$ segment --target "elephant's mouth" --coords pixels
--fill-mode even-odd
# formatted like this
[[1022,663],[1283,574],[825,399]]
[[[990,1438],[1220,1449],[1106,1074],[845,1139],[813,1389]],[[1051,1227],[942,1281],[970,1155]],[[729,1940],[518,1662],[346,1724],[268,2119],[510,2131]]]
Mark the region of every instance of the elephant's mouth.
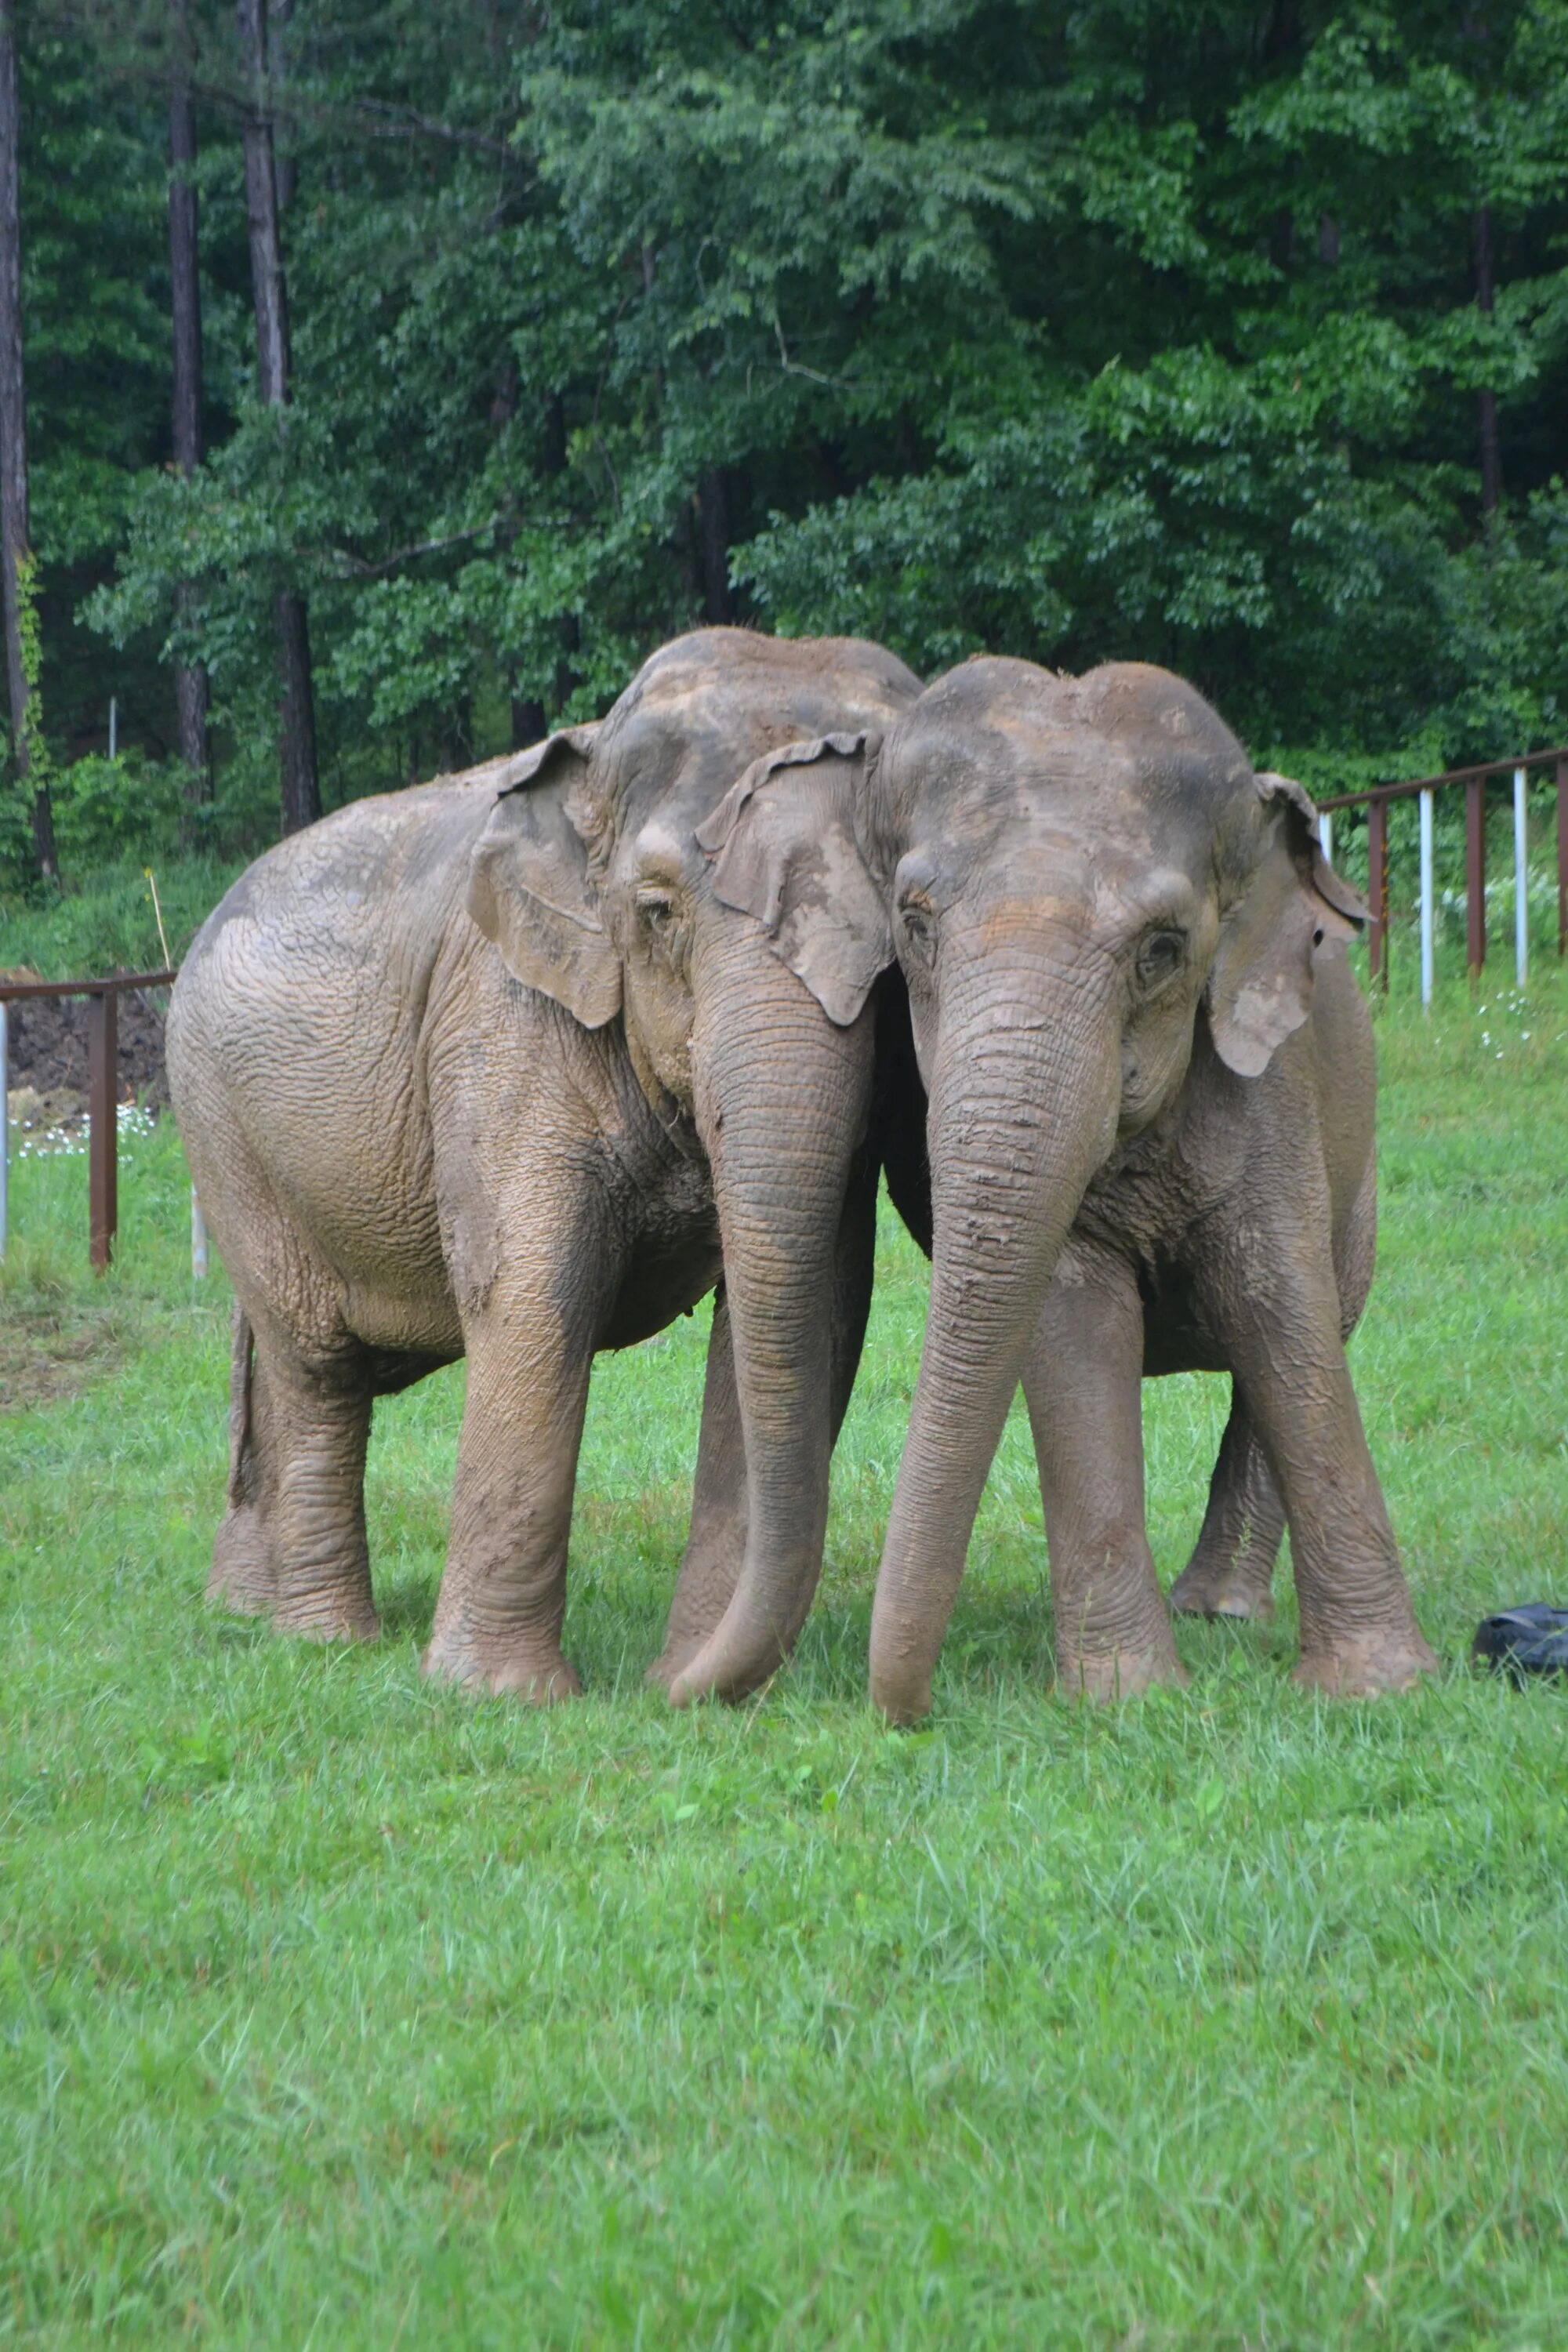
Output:
[[707,1155],[699,1134],[693,1110],[663,1083],[646,1051],[628,1024],[626,1031],[630,1060],[641,1092],[658,1126],[679,1155],[694,1164],[706,1165]]

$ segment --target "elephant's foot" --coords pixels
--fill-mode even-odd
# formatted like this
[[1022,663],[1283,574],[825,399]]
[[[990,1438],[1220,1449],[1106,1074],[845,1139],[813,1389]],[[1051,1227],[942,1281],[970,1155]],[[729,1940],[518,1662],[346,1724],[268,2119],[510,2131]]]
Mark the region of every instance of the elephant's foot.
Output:
[[582,1695],[580,1676],[555,1645],[539,1642],[489,1640],[447,1632],[435,1636],[423,1655],[421,1671],[428,1678],[453,1682],[477,1695],[511,1696],[533,1706],[547,1706]]
[[378,1640],[381,1631],[379,1619],[368,1595],[342,1588],[290,1596],[272,1608],[273,1621],[279,1630],[301,1639],[325,1643],[339,1642],[363,1643]]
[[910,1727],[921,1722],[931,1712],[932,1690],[931,1675],[920,1673],[872,1669],[869,1692],[874,1706],[890,1727]]
[[1059,1656],[1055,1688],[1058,1695],[1070,1699],[1086,1699],[1100,1704],[1113,1704],[1138,1696],[1157,1685],[1181,1687],[1188,1685],[1191,1678],[1169,1642],[1103,1651],[1065,1654]]
[[1440,1661],[1416,1628],[1412,1627],[1342,1640],[1305,1650],[1293,1676],[1295,1683],[1336,1697],[1364,1697],[1410,1689],[1425,1675],[1437,1672]]
[[704,1637],[668,1638],[661,1654],[647,1667],[644,1679],[647,1685],[668,1690],[695,1657],[702,1646]]
[[1170,1607],[1178,1612],[1209,1618],[1228,1617],[1267,1625],[1275,1614],[1272,1594],[1272,1556],[1262,1561],[1245,1551],[1228,1557],[1206,1555],[1200,1547],[1170,1591]]
[[206,1594],[208,1601],[247,1615],[264,1615],[271,1612],[277,1597],[277,1566],[272,1548],[255,1508],[230,1509],[216,1537]]

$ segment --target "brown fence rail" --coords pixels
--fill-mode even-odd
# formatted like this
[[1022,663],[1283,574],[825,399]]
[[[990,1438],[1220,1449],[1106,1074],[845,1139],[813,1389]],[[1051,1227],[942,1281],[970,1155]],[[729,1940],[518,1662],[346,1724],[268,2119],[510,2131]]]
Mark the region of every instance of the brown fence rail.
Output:
[[100,1273],[110,1263],[118,1219],[118,998],[124,992],[173,985],[176,974],[167,970],[91,981],[0,982],[0,1256],[4,1256],[7,1239],[8,1142],[7,1095],[8,1066],[5,1007],[9,1003],[47,998],[86,997],[89,1001],[89,1213],[90,1259]]
[[1479,979],[1487,956],[1486,871],[1487,790],[1495,778],[1512,777],[1515,803],[1516,931],[1519,980],[1523,983],[1525,881],[1524,798],[1531,772],[1555,771],[1557,891],[1557,955],[1568,956],[1568,748],[1556,748],[1432,776],[1320,799],[1319,813],[1331,820],[1337,810],[1367,807],[1369,898],[1373,919],[1369,935],[1370,972],[1386,989],[1389,983],[1390,941],[1387,809],[1393,800],[1419,797],[1423,807],[1423,886],[1418,915],[1423,944],[1423,997],[1429,1001],[1431,989],[1433,902],[1430,846],[1433,795],[1447,787],[1464,787],[1466,819],[1467,966],[1472,980]]

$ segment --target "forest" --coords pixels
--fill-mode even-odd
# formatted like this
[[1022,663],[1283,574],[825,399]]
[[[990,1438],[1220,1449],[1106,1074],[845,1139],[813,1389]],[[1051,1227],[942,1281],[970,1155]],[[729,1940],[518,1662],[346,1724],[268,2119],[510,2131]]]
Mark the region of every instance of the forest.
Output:
[[1384,8],[1235,0],[5,0],[0,10],[0,315],[10,751],[0,792],[0,901],[17,911],[119,862],[237,859],[342,800],[460,766],[604,709],[654,645],[702,620],[879,637],[927,675],[984,646],[1076,671],[1111,656],[1162,661],[1194,679],[1265,761],[1329,791],[1562,741],[1568,728],[1568,8],[1560,0]]

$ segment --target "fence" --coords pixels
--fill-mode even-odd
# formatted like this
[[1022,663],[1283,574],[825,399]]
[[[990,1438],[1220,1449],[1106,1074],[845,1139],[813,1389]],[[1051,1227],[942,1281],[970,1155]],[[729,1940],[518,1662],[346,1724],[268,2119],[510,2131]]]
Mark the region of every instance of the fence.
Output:
[[[118,998],[124,991],[172,985],[176,975],[168,970],[89,982],[0,983],[0,1258],[5,1255],[8,1234],[8,1003],[18,1001],[85,996],[89,1001],[89,1214],[90,1260],[100,1272],[110,1265],[118,1221]],[[197,1273],[205,1272],[205,1239],[199,1211],[193,1193],[193,1266]]]
[[1318,803],[1327,853],[1331,856],[1334,813],[1364,805],[1367,810],[1368,897],[1373,917],[1368,940],[1373,981],[1388,989],[1391,960],[1388,809],[1394,801],[1416,797],[1419,806],[1419,877],[1418,918],[1422,1003],[1431,1003],[1435,966],[1435,916],[1434,851],[1436,793],[1448,787],[1464,788],[1467,964],[1472,981],[1479,979],[1487,956],[1486,862],[1487,788],[1493,779],[1512,776],[1515,961],[1516,981],[1522,988],[1528,971],[1528,794],[1531,772],[1552,769],[1555,774],[1558,958],[1568,954],[1568,749],[1561,748],[1430,777],[1322,799]]

